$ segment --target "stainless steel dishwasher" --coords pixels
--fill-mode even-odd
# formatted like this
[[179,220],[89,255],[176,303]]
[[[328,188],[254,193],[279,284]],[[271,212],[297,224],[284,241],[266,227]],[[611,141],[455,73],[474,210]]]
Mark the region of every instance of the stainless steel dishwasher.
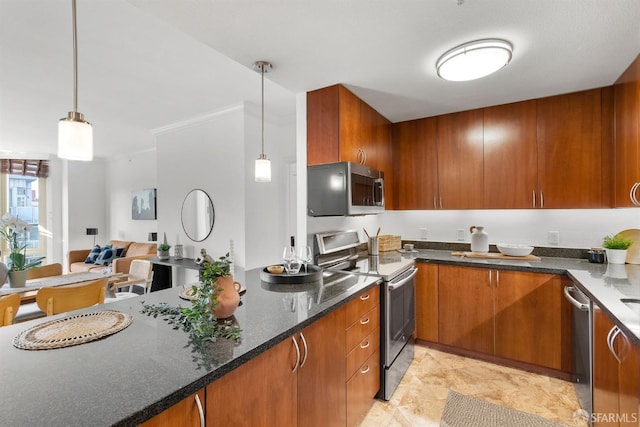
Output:
[[591,417],[593,410],[593,397],[592,380],[593,376],[592,367],[593,354],[592,331],[592,318],[593,308],[592,303],[588,297],[575,286],[566,286],[564,290],[565,297],[572,305],[572,380],[581,406],[583,410],[583,414],[591,426]]

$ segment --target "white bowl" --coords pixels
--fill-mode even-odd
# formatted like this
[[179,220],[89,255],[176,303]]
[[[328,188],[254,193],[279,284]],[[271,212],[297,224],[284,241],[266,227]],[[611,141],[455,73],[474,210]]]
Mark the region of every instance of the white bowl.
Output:
[[496,245],[499,251],[504,254],[510,256],[524,256],[529,255],[533,251],[534,247],[528,245],[516,244],[509,244],[501,243]]

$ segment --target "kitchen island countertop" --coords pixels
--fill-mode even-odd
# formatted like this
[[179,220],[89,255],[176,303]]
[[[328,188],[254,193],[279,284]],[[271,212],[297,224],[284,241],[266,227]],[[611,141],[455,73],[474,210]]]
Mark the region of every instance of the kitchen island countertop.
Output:
[[92,312],[111,309],[131,314],[134,322],[124,330],[100,340],[65,348],[33,351],[17,349],[11,341],[21,332],[33,326],[65,315],[52,316],[0,328],[0,376],[4,391],[0,404],[0,426],[130,426],[137,425],[168,408],[354,298],[361,292],[375,285],[380,278],[337,273],[320,283],[306,284],[302,287],[270,285],[260,280],[260,268],[245,272],[236,270],[234,278],[245,286],[247,291],[241,298],[241,304],[232,318],[242,330],[240,344],[222,338],[215,343],[194,343],[187,332],[175,330],[163,320],[141,314],[141,301],[152,304],[165,303],[187,307],[190,303],[179,298],[180,288],[172,288],[137,297],[80,310],[72,313]]

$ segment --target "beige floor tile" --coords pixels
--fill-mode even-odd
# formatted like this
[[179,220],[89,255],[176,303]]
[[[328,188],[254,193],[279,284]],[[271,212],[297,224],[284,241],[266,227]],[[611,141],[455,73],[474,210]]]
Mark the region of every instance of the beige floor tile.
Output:
[[389,402],[376,400],[362,422],[361,427],[395,426],[399,427],[438,426],[450,390],[477,397],[496,404],[537,415],[576,427],[587,426],[586,422],[575,415],[579,405],[572,383],[561,380],[497,365],[482,361],[442,352],[423,346],[416,346],[414,361]]

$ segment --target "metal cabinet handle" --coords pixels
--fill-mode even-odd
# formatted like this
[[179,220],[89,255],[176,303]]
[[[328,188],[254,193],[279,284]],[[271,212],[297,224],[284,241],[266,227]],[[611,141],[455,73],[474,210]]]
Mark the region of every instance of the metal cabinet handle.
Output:
[[536,206],[536,197],[535,190],[532,190],[532,203],[534,209]]
[[496,288],[499,287],[499,270],[494,271],[496,272],[496,282],[495,286]]
[[358,298],[360,298],[360,300],[365,301],[369,299],[370,298],[370,294],[364,294],[366,295],[362,295]]
[[433,197],[433,208],[436,209],[437,209],[436,196],[435,194]]
[[303,367],[305,364],[307,360],[308,354],[308,348],[306,340],[302,332],[301,331],[300,335],[304,348],[304,357],[300,364],[300,367]]
[[370,367],[369,365],[365,365],[367,366],[360,371],[361,374],[365,374],[369,372],[370,371]]
[[589,311],[589,305],[584,303],[582,303],[575,299],[575,298],[570,294],[576,290],[574,286],[565,286],[564,289],[564,293],[565,297],[571,304],[577,308],[582,311]]
[[619,327],[615,326],[613,327],[612,327],[607,336],[607,344],[609,348],[609,349],[614,356],[618,363],[621,363],[621,360],[615,351],[613,347],[616,336],[620,333]]
[[361,350],[362,349],[365,349],[369,347],[370,345],[370,343],[367,339],[366,343],[360,345]]
[[291,336],[296,352],[296,361],[294,366],[292,370],[292,373],[295,373],[298,368],[300,364],[300,349],[298,344],[294,336]]
[[635,194],[637,190],[640,186],[640,182],[637,182],[631,187],[629,195],[632,202],[635,206],[640,206],[640,202],[636,196],[636,194]]
[[489,270],[488,275],[489,273],[489,286],[491,289],[492,285],[492,270]]
[[543,192],[544,191],[540,190],[540,207],[543,208],[544,208],[544,199]]
[[195,401],[199,414],[200,421],[200,425],[201,427],[205,427],[205,418],[203,408],[198,394],[196,392],[195,397]]
[[442,209],[443,207],[442,201],[442,197],[440,194],[439,199],[439,208]]
[[371,320],[367,317],[366,319],[360,320],[361,325],[365,325],[369,323],[370,321]]

